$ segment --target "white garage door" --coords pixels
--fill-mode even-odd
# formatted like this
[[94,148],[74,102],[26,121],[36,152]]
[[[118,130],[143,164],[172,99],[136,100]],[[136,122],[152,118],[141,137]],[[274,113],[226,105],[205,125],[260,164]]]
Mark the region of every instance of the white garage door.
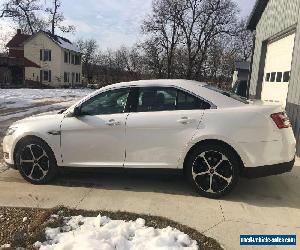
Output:
[[286,100],[287,96],[291,70],[292,61],[294,44],[295,38],[295,34],[292,34],[274,42],[268,44],[264,74],[264,79],[262,91],[262,100],[270,100],[280,102],[284,107],[286,104]]

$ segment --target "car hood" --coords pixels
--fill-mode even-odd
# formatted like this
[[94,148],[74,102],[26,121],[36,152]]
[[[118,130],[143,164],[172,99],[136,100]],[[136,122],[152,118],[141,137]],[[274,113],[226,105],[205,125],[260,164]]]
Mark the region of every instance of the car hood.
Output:
[[56,112],[57,113],[52,113],[42,114],[31,116],[20,120],[14,123],[13,125],[31,124],[31,125],[42,124],[60,124],[64,116],[63,114],[59,114]]

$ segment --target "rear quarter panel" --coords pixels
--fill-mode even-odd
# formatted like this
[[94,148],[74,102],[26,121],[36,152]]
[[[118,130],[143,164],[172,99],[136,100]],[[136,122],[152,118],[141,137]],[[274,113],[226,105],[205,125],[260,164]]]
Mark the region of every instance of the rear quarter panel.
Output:
[[[264,107],[251,105],[245,105],[241,107],[212,109],[205,111],[202,121],[195,135],[187,147],[184,153],[185,155],[190,149],[190,148],[198,142],[210,139],[220,140],[230,145],[240,155],[245,167],[255,167],[280,163],[291,161],[295,155],[295,140],[293,134],[292,129],[285,129],[279,130],[270,117],[270,114],[282,111],[281,107],[275,106],[268,106]],[[183,160],[179,163],[182,164]]]

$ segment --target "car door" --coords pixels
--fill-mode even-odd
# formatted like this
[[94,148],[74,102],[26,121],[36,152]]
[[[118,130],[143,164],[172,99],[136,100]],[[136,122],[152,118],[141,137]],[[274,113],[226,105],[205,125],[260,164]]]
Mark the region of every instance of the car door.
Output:
[[205,108],[210,108],[209,104],[196,97],[191,94],[172,87],[144,87],[135,89],[136,95],[135,102],[132,106],[132,112],[128,115],[126,124],[126,152],[125,167],[130,168],[177,168],[178,162],[185,147],[192,138],[196,131],[201,121]]
[[85,167],[123,167],[125,156],[125,126],[128,113],[125,112],[127,100],[129,93],[129,88],[122,88],[110,90],[100,93],[81,104],[78,108],[78,115],[64,118],[61,125],[61,149],[64,166]]

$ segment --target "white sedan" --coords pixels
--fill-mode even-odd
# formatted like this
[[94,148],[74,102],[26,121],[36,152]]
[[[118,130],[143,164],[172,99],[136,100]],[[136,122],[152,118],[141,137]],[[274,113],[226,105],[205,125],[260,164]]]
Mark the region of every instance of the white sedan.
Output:
[[102,88],[78,102],[66,110],[55,114],[30,117],[14,123],[8,130],[4,140],[4,156],[6,163],[16,167],[27,181],[36,184],[42,184],[52,180],[60,167],[95,167],[183,169],[188,179],[201,195],[213,198],[221,197],[231,191],[237,183],[240,176],[257,177],[278,174],[290,171],[294,164],[296,143],[290,123],[282,107],[258,101],[248,101],[228,92],[213,88],[209,85],[193,81],[181,80],[151,80],[115,84]]

